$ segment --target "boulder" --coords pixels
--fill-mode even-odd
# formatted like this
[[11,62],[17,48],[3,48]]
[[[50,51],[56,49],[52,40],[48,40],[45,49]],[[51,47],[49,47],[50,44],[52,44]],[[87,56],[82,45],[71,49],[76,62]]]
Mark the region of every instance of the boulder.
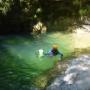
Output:
[[66,70],[64,75],[57,77],[53,83],[49,86],[48,86],[46,90],[90,90],[90,56],[86,55],[83,55],[79,57],[72,60],[70,64],[69,64],[67,69]]

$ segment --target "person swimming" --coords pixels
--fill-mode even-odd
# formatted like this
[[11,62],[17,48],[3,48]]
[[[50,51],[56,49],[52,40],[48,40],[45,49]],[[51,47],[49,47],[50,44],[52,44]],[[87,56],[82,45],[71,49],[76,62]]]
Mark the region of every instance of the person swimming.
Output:
[[39,49],[37,53],[37,56],[40,58],[47,55],[48,56],[55,56],[60,55],[60,59],[62,59],[63,55],[63,53],[62,53],[58,50],[58,46],[57,45],[53,45],[51,50],[49,52],[45,53],[43,49]]
[[63,57],[63,53],[62,53],[58,50],[58,46],[57,45],[53,45],[51,50],[47,53],[46,54],[46,55],[53,56],[60,55],[60,59],[61,58]]

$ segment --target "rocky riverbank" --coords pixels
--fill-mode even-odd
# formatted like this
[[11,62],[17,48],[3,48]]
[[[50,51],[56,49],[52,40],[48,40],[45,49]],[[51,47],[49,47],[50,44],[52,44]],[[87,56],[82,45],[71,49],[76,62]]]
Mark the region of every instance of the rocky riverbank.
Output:
[[48,86],[46,90],[89,90],[90,88],[90,55],[81,55],[83,56],[79,56],[79,57],[72,60],[70,64],[69,64],[67,69],[64,74],[64,75],[57,77],[53,83],[49,86]]

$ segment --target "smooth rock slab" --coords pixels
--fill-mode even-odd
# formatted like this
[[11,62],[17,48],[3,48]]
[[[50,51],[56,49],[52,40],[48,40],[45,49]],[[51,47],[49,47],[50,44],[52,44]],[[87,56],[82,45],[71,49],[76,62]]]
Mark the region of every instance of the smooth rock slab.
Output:
[[65,70],[65,75],[61,76],[56,78],[54,82],[49,86],[48,86],[46,90],[90,90],[90,56],[86,55],[82,55],[84,56],[81,56],[77,58],[72,60],[72,61],[69,65],[66,71]]

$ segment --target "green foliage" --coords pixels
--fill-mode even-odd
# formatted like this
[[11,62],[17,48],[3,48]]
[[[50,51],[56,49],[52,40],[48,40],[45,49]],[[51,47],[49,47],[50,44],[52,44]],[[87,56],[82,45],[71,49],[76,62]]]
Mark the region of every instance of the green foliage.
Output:
[[73,0],[73,4],[75,5],[79,5],[80,1],[81,0]]
[[87,6],[87,14],[88,18],[90,14],[90,6],[88,4]]
[[80,15],[83,16],[87,15],[87,9],[80,9],[79,12]]
[[[1,17],[0,15],[1,20],[0,22],[2,27],[0,28],[4,28],[4,25],[8,27],[11,33],[12,29],[13,31],[20,32],[24,32],[29,33],[27,32],[31,33],[32,31],[33,25],[35,25],[39,20],[46,24],[48,23],[46,22],[50,22],[50,23],[54,22],[59,19],[57,18],[64,17],[70,18],[76,20],[77,18],[77,21],[81,19],[80,18],[85,16],[86,17],[90,17],[90,6],[89,8],[90,1],[88,0],[57,0],[59,1],[55,0],[1,0],[0,3],[0,13]],[[14,31],[13,29],[14,26]],[[2,17],[3,15],[3,19]]]
[[0,0],[0,12],[5,15],[6,13],[7,15],[7,13],[11,8],[10,9],[12,2],[12,0]]

